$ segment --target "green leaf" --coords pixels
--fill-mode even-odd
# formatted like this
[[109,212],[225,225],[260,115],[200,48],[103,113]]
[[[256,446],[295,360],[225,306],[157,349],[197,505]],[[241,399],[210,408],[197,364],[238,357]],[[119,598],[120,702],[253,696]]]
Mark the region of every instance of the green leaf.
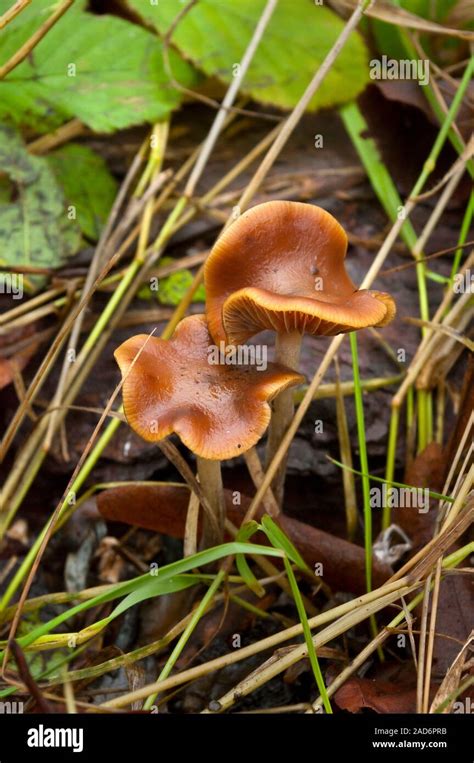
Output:
[[33,266],[38,267],[57,267],[78,250],[81,240],[80,230],[75,221],[68,219],[66,199],[46,159],[32,156],[28,153],[16,131],[5,125],[0,125],[0,172],[4,173],[0,198],[0,264]]
[[[159,288],[156,294],[158,301],[163,304],[172,305],[176,305],[180,303],[182,298],[193,282],[194,276],[190,270],[184,269],[171,274],[160,281]],[[205,302],[205,292],[204,285],[200,285],[193,297],[192,302]]]
[[[169,305],[178,305],[194,280],[194,276],[190,270],[185,268],[181,270],[159,279],[158,289],[153,289],[148,285],[143,286],[137,294],[142,299],[149,300],[155,298],[162,304]],[[201,303],[205,302],[205,289],[203,283],[196,291],[192,300],[193,303]],[[165,266],[176,261],[171,257],[162,257],[160,260],[160,266]]]
[[267,546],[234,541],[222,544],[218,546],[202,551],[178,561],[170,564],[160,570],[159,575],[169,577],[187,572],[197,567],[204,566],[228,555],[235,554],[258,554],[282,557],[285,555],[278,549],[272,549]]
[[[310,80],[343,29],[345,23],[328,8],[305,0],[279,0],[241,86],[241,91],[261,102],[287,108],[293,107],[302,95]],[[231,82],[235,65],[241,60],[267,0],[200,0],[179,22],[170,40],[184,55],[207,74],[218,77],[226,82]],[[356,98],[368,80],[368,63],[365,45],[359,33],[353,33],[310,104],[310,110],[340,103]],[[147,22],[151,22],[162,35],[167,32],[183,6],[173,0],[161,0],[153,5],[142,0],[127,0],[127,4]]]
[[62,187],[69,204],[75,206],[77,222],[85,236],[91,240],[97,241],[100,235],[101,230],[106,221],[117,192],[117,182],[109,172],[106,162],[96,153],[87,147],[72,143],[57,150],[48,155],[47,159],[58,181]]
[[[165,70],[162,57],[162,45],[155,35],[137,25],[113,16],[87,13],[73,5],[39,43],[29,57],[6,76],[0,83],[0,117],[7,117],[18,124],[25,124],[40,132],[45,132],[74,117],[79,119],[94,130],[108,132],[144,122],[164,119],[180,103],[181,95],[172,85]],[[5,63],[37,29],[48,16],[52,6],[50,0],[34,0],[26,16],[20,15],[3,30],[0,36],[0,63]],[[170,66],[176,79],[188,86],[196,81],[196,73],[171,49]],[[10,0],[0,0],[0,15],[11,5]]]
[[427,269],[426,272],[426,278],[431,281],[445,285],[450,284],[451,279],[435,272],[431,270]]

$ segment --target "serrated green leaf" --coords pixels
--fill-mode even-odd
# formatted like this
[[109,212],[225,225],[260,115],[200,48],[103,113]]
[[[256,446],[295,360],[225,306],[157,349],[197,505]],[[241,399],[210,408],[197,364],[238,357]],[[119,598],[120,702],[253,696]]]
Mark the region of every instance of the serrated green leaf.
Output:
[[[180,103],[181,95],[172,85],[164,68],[161,43],[155,35],[137,25],[116,17],[88,13],[73,5],[38,44],[30,55],[0,82],[0,116],[42,132],[48,131],[68,119],[76,117],[96,131],[107,132],[148,121],[164,119]],[[35,0],[24,17],[20,14],[0,35],[0,63],[5,63],[36,30],[47,17],[52,5],[49,0]],[[170,64],[174,77],[185,85],[192,85],[196,79],[195,70],[170,49]],[[0,14],[10,6],[9,0],[0,0]]]
[[[305,0],[279,0],[241,86],[241,91],[264,103],[290,108],[299,100],[310,80],[343,29],[345,23],[327,7]],[[265,0],[200,0],[179,22],[172,35],[172,43],[190,60],[207,74],[229,82],[250,40],[265,4]],[[353,99],[361,92],[368,80],[368,63],[365,45],[360,35],[354,31],[310,104],[309,110],[341,103]],[[152,23],[163,36],[184,7],[175,0],[160,0],[156,5],[142,0],[127,0],[128,5],[145,20]]]
[[78,250],[81,240],[80,230],[76,222],[68,218],[66,199],[46,159],[32,156],[28,153],[16,131],[8,126],[0,125],[0,172],[4,174],[0,204],[0,265],[24,265],[36,267],[57,267]]
[[118,184],[109,171],[106,162],[96,153],[87,147],[77,144],[69,144],[48,155],[47,159],[58,181],[62,187],[69,204],[75,206],[77,223],[86,237],[94,241],[98,240],[102,228],[106,221],[116,195]]

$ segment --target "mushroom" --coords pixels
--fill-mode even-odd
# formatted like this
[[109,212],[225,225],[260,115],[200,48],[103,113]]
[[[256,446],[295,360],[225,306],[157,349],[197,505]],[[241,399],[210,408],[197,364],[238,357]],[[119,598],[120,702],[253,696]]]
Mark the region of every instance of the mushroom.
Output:
[[[238,218],[220,237],[213,248],[205,264],[206,309],[209,328],[214,340],[237,344],[245,341],[264,329],[276,330],[275,360],[297,370],[303,333],[331,336],[373,326],[385,326],[395,316],[395,303],[388,294],[376,291],[358,290],[346,272],[344,262],[347,246],[347,236],[335,218],[320,207],[304,203],[287,201],[272,201],[255,206]],[[294,410],[292,390],[279,394],[275,402],[267,449],[267,464],[272,459],[293,416]],[[285,465],[275,479],[274,488],[277,499],[281,502]]]
[[209,333],[204,315],[194,315],[181,320],[170,340],[164,340],[146,335],[136,335],[125,341],[114,353],[124,379],[122,391],[125,415],[132,428],[146,441],[157,442],[174,432],[189,449],[196,455],[199,479],[204,493],[217,521],[219,532],[213,540],[217,543],[222,541],[225,514],[220,461],[240,455],[257,443],[270,423],[271,411],[268,401],[290,385],[301,383],[302,377],[294,371],[272,363],[261,369],[249,363],[212,362],[215,348]]

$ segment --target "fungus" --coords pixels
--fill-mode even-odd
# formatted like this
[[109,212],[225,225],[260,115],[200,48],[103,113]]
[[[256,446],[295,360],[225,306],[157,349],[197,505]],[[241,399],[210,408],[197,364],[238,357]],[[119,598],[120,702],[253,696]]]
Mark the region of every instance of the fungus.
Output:
[[221,529],[216,542],[223,540],[224,508],[220,461],[240,455],[257,443],[270,422],[271,410],[268,401],[287,387],[302,382],[302,377],[292,370],[270,362],[263,371],[248,363],[231,365],[210,362],[210,354],[214,349],[204,315],[193,315],[181,321],[170,341],[143,335],[134,336],[124,342],[114,353],[124,379],[122,391],[125,415],[132,428],[146,441],[157,442],[174,432],[196,456],[200,483]]
[[[275,349],[276,361],[292,368],[297,369],[303,332],[327,337],[372,326],[385,326],[395,316],[395,303],[388,294],[376,291],[358,290],[346,272],[344,262],[347,246],[347,237],[342,227],[328,212],[314,205],[287,201],[272,201],[255,206],[238,218],[217,241],[205,265],[206,307],[209,329],[214,340],[237,344],[245,341],[264,329],[274,329],[277,334]],[[272,458],[293,416],[293,396],[290,390],[281,394],[275,402],[267,449],[267,464]],[[282,471],[273,483],[277,498],[282,501]]]

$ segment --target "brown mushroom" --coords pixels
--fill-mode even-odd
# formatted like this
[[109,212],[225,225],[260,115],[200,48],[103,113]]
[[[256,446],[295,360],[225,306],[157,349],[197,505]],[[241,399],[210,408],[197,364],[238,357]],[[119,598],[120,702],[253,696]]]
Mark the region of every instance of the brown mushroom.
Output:
[[[358,290],[346,272],[344,262],[347,246],[347,235],[333,216],[317,206],[291,201],[272,201],[255,206],[236,220],[217,241],[206,263],[205,276],[208,325],[214,340],[237,344],[245,341],[265,328],[277,331],[276,361],[297,369],[303,333],[330,336],[372,326],[382,326],[391,321],[395,313],[395,304],[390,295],[376,291]],[[275,402],[268,447],[267,462],[271,460],[293,415],[293,396],[290,390],[280,395]],[[282,476],[281,472],[274,485],[277,496],[281,501]]]
[[211,362],[211,351],[215,349],[203,315],[193,315],[180,322],[171,340],[166,341],[145,335],[137,335],[124,342],[114,353],[124,378],[122,390],[125,414],[130,425],[144,439],[155,443],[174,432],[197,457],[198,472],[202,488],[218,520],[222,537],[224,517],[220,460],[240,455],[257,443],[267,427],[272,415],[268,401],[287,387],[301,382],[302,376],[277,364],[268,364],[264,370],[248,363],[231,364]]
[[383,326],[395,315],[395,305],[390,295],[376,291],[359,291],[346,272],[344,263],[347,247],[347,236],[335,218],[320,207],[299,202],[273,201],[255,206],[238,218],[217,241],[205,264],[205,277],[207,303],[206,311],[210,332],[216,342],[224,340],[235,345],[245,341],[263,329],[273,329],[279,334],[311,334],[331,336],[370,326]]

